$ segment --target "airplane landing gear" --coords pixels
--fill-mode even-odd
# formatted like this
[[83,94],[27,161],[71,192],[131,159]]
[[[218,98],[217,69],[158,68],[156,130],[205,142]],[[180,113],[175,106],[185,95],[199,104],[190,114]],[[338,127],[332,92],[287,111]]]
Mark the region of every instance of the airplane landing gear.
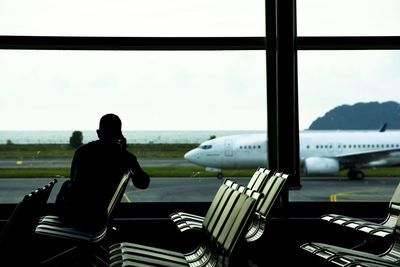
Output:
[[211,172],[217,172],[217,177],[218,179],[222,179],[223,177],[222,170],[217,168],[207,167],[206,166],[205,170]]
[[360,180],[364,179],[364,173],[362,171],[356,170],[349,170],[348,174],[347,175],[350,179],[355,180]]

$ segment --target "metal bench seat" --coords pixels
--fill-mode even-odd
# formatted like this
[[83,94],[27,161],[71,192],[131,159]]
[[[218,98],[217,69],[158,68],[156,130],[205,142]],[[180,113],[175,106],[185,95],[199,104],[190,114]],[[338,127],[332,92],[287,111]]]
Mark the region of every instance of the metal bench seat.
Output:
[[[49,215],[42,217],[36,227],[35,232],[37,234],[43,236],[55,238],[61,240],[68,240],[73,242],[74,246],[63,252],[49,258],[43,261],[42,264],[46,264],[55,263],[59,261],[65,261],[66,258],[72,254],[76,254],[86,261],[93,261],[100,265],[108,266],[108,250],[102,247],[100,243],[106,236],[108,232],[114,209],[121,199],[130,178],[133,174],[130,170],[124,173],[115,192],[108,205],[107,212],[107,221],[102,229],[96,232],[92,232],[92,231],[68,222],[56,215]],[[99,257],[99,252],[103,252],[105,254]]]
[[392,231],[392,242],[389,248],[383,253],[379,254],[375,254],[337,246],[333,246],[333,245],[315,242],[311,242],[301,245],[301,249],[306,252],[319,257],[323,262],[338,266],[400,266],[400,218],[399,216]]
[[[201,224],[205,217],[193,214],[184,212],[176,212],[171,214],[170,213],[170,218],[179,230],[181,232],[189,230],[201,230]],[[264,187],[269,178],[272,176],[273,172],[267,169],[263,168],[258,168],[252,177],[247,185],[247,188],[253,190],[260,192]],[[234,187],[235,183],[229,185]]]
[[[214,235],[219,234],[222,226],[226,220],[226,216],[232,209],[239,195],[238,191],[234,194],[235,190],[232,186],[233,181],[225,180],[225,182],[221,185],[214,198],[212,202],[202,223],[204,231],[203,233],[208,237],[214,230]],[[187,259],[190,262],[196,261],[204,255],[207,249],[207,245],[205,242],[201,242],[197,249],[185,255]],[[110,254],[116,254],[111,249]]]
[[[262,187],[261,192],[264,196],[264,198],[260,200],[257,206],[253,217],[251,225],[246,234],[246,240],[249,242],[253,242],[261,238],[265,231],[268,215],[269,217],[270,212],[276,203],[285,184],[289,176],[289,175],[282,173],[276,173],[269,177],[266,181]],[[194,219],[191,217],[187,221],[182,217],[174,223],[180,231],[183,232],[189,230],[196,230],[200,231],[202,228],[202,220],[198,219]],[[234,186],[233,184],[229,184],[230,186]]]
[[366,233],[374,236],[381,237],[386,237],[391,235],[398,219],[400,214],[400,182],[395,191],[389,204],[389,212],[387,218],[383,222],[379,223],[372,222],[352,217],[335,214],[328,214],[321,216],[322,220],[349,228]]
[[249,226],[251,216],[261,195],[260,193],[249,190],[243,190],[241,192],[223,184],[220,188],[223,192],[221,199],[218,200],[215,208],[210,208],[203,221],[202,238],[198,247],[193,251],[185,254],[174,251],[131,243],[119,243],[110,247],[110,266],[143,266],[174,266],[227,266],[234,265],[235,261],[231,262],[235,250],[244,238],[245,231]]
[[110,251],[110,266],[122,266],[123,261],[127,262],[132,265],[134,265],[134,262],[146,264],[157,264],[163,266],[169,266],[173,265],[182,266],[188,266],[188,264],[183,253],[181,253],[174,251],[137,244],[124,242],[111,246]]
[[107,232],[107,228],[106,226],[98,232],[92,233],[90,230],[65,223],[62,219],[58,218],[49,223],[44,218],[40,224],[36,227],[35,232],[38,234],[44,234],[50,236],[57,237],[61,237],[67,239],[92,243],[96,243],[103,239]]
[[[226,191],[229,187],[233,189],[238,188],[238,185],[234,182],[228,179],[226,179],[223,184],[225,186],[220,186],[217,192],[212,201],[205,217],[203,217],[200,219],[191,219],[190,215],[188,220],[183,220],[184,217],[180,217],[178,221],[175,222],[176,225],[181,232],[191,229],[201,230],[203,222],[207,225],[209,222],[206,220],[210,220],[215,212],[219,212],[225,206],[223,206],[226,202],[230,193],[226,194]],[[215,221],[215,216],[214,219]]]
[[284,187],[289,176],[288,174],[280,173],[275,173],[268,181],[261,192],[264,196],[259,202],[257,206],[254,214],[252,218],[252,222],[250,228],[248,229],[245,237],[247,242],[253,242],[261,238],[265,231],[268,218],[272,209],[275,205]]
[[399,266],[399,258],[392,256],[390,252],[388,252],[382,255],[377,255],[365,252],[350,249],[316,242],[302,244],[301,248],[305,251],[309,252],[313,255],[317,256],[322,260],[321,264],[327,264],[335,266]]
[[[19,264],[26,265],[36,265],[35,244],[33,241],[34,228],[38,221],[45,211],[45,207],[51,192],[57,180],[54,179],[44,186],[39,188],[24,196],[22,200],[16,206],[0,233],[0,249],[2,256],[2,264],[9,266],[15,266],[17,258]],[[21,257],[21,251],[24,251],[24,257]]]

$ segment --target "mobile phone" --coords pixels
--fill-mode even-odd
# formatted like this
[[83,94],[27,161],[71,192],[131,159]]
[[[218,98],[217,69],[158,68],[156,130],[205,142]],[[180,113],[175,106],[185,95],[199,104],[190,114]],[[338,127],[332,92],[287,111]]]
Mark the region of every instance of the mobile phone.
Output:
[[125,150],[126,148],[126,139],[121,133],[121,136],[119,140],[118,139],[118,143],[121,147],[121,148]]

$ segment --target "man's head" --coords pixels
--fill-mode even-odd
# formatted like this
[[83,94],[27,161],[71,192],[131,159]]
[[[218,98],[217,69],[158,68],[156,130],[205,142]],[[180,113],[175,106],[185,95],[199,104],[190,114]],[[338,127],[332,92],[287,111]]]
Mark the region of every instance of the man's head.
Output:
[[117,115],[113,114],[106,114],[100,119],[99,128],[97,131],[98,136],[100,140],[110,143],[118,143],[122,136],[121,128],[122,124],[120,119]]

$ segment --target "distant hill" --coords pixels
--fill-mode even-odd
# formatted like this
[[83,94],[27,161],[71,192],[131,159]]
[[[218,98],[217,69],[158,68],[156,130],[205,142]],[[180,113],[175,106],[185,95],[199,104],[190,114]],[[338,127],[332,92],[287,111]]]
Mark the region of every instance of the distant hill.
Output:
[[329,111],[322,117],[317,118],[309,127],[310,130],[334,130],[338,129],[345,130],[358,130],[362,129],[366,130],[373,129],[379,129],[386,121],[388,124],[388,129],[400,129],[400,104],[393,101],[390,101],[381,103],[377,102],[359,103],[352,105],[341,105]]

